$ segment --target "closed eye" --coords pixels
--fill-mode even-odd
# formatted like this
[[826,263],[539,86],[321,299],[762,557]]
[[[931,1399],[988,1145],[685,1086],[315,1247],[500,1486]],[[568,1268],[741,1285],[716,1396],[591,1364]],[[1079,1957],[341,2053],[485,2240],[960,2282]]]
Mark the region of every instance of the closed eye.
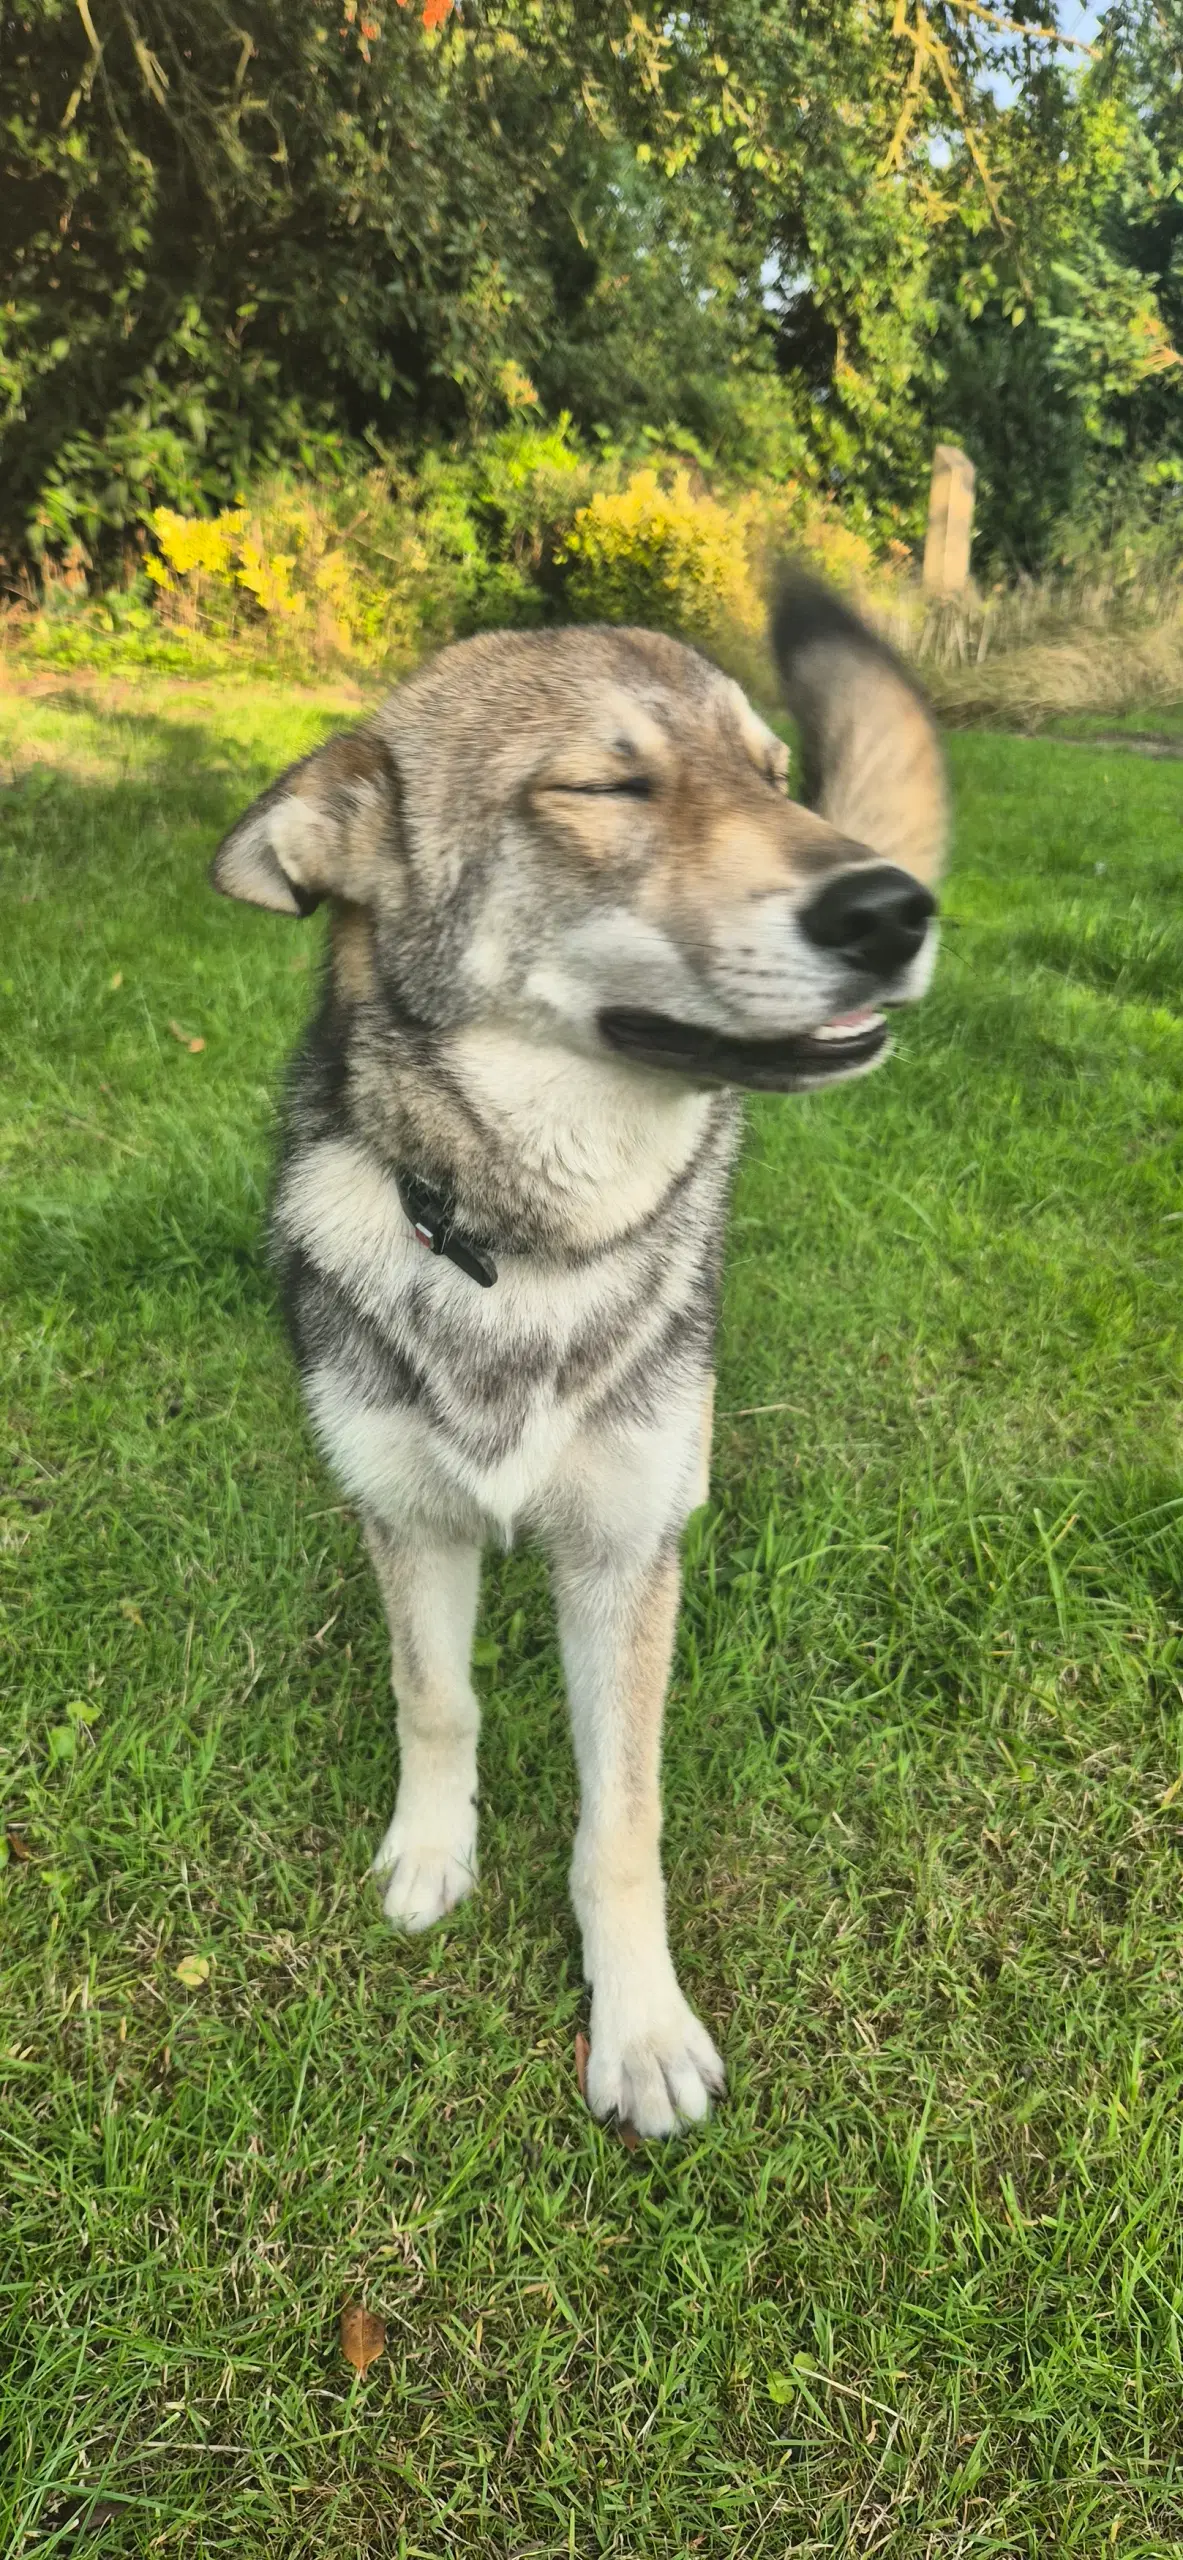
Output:
[[603,797],[625,797],[633,799],[648,799],[653,796],[654,786],[650,777],[641,774],[595,782],[553,783],[546,787],[552,792],[566,796]]

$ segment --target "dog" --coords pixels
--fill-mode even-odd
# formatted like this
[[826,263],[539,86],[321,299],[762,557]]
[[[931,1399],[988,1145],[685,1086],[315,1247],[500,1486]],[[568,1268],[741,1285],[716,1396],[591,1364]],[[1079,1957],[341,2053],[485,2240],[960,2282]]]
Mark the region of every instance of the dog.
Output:
[[476,1876],[478,1706],[469,1671],[482,1547],[533,1534],[549,1554],[581,1794],[570,1881],[592,2001],[587,2103],[652,2138],[704,2117],[725,2076],[715,2044],[682,1995],[668,1945],[660,1845],[660,1732],[679,1601],[679,1533],[706,1493],[719,1269],[743,1088],[797,1094],[866,1074],[890,1045],[885,1010],[922,996],[936,955],[935,895],[947,828],[943,759],[930,717],[906,670],[834,595],[790,572],[773,611],[773,647],[803,742],[805,804],[788,796],[788,751],[734,682],[689,646],[645,630],[586,626],[485,634],[452,644],[403,683],[371,718],[289,769],[227,834],[212,865],[218,891],[292,918],[331,908],[320,1006],[290,1072],[270,1233],[312,1427],[360,1519],[388,1618],[400,1761],[397,1803],[373,1865],[393,1924],[422,1931],[469,1894]]

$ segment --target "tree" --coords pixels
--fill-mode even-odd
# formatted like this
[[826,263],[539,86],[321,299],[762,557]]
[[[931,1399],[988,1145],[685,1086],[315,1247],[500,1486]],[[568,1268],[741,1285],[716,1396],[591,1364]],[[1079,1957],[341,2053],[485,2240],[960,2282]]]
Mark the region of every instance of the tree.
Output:
[[[1053,318],[1049,260],[1066,245],[1052,135],[1077,135],[1072,83],[1031,37],[1031,0],[1016,0],[1017,18],[962,0],[690,0],[676,11],[620,0],[225,0],[7,0],[0,65],[0,546],[14,564],[28,547],[116,548],[151,505],[214,506],[262,462],[326,463],[347,445],[465,435],[526,401],[621,437],[673,422],[735,467],[805,467],[911,530],[935,408],[950,400],[985,429],[991,416],[973,365],[1011,293]],[[1009,66],[1018,104],[1000,113],[988,84]]]
[[1153,487],[1173,482],[1181,444],[1183,371],[1173,334],[1183,322],[1183,298],[1171,279],[1181,233],[1179,136],[1162,148],[1179,93],[1165,21],[1148,7],[1135,26],[1130,12],[1111,13],[1096,51],[1077,77],[1028,77],[986,137],[1006,214],[1003,223],[985,227],[965,189],[965,154],[954,152],[942,181],[948,217],[936,227],[932,271],[936,313],[928,378],[927,415],[935,434],[956,433],[979,460],[979,556],[1004,568],[1038,571],[1074,545],[1096,547],[1127,527]]

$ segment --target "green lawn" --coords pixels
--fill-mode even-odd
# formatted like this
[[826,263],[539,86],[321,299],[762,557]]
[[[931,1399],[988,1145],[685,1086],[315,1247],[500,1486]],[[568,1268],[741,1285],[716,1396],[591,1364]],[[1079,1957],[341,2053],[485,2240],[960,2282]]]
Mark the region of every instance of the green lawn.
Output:
[[1141,740],[1168,742],[1183,752],[1183,704],[1156,702],[1125,713],[1085,713],[1058,715],[1049,725],[1047,735],[1071,735],[1081,738],[1098,737],[1103,740],[1124,735],[1136,743]]
[[[203,874],[217,831],[274,770],[344,717],[343,698],[146,680],[113,697],[64,675],[56,692],[0,693],[6,1078],[0,1223],[7,1277],[3,1817],[17,1843],[0,1878],[0,2284],[8,2349],[0,2390],[0,2548],[267,2560],[615,2554],[626,2560],[1183,2554],[1183,1690],[1180,1409],[1183,792],[1177,770],[1113,752],[964,734],[953,741],[959,836],[938,985],[883,1076],[838,1095],[757,1107],[733,1219],[712,1507],[693,1526],[667,1761],[671,1928],[688,1990],[727,2051],[732,2094],[708,2129],[674,2147],[629,2151],[580,2109],[573,2049],[585,2008],[564,1884],[575,1796],[542,1572],[528,1553],[489,1568],[479,1676],[488,1694],[482,1890],[449,1925],[411,1944],[386,1932],[365,1870],[396,1775],[382,1624],[355,1528],[309,1448],[260,1250],[272,1094],[306,1002],[315,932],[215,902]],[[338,2310],[354,2294],[385,2318],[389,2352],[356,2382],[337,2352]]]

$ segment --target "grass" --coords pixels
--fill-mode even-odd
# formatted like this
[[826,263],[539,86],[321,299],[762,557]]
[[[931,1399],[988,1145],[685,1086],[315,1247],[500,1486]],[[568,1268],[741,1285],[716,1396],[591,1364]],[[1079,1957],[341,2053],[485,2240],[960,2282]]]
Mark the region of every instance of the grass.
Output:
[[[631,2153],[580,2109],[572,2050],[585,2005],[563,1883],[575,1802],[544,1580],[529,1553],[489,1569],[479,1675],[488,1693],[482,1890],[443,1932],[408,1946],[384,1931],[365,1868],[395,1785],[382,1627],[355,1530],[308,1446],[260,1252],[272,1093],[307,1000],[314,932],[215,903],[202,880],[216,832],[273,771],[342,719],[346,697],[150,681],[0,694],[0,811],[9,873],[0,969],[9,1056],[1,1191],[9,1454],[0,1474],[7,1617],[1,2054],[4,2550],[422,2560],[476,2554],[682,2559],[1183,2553],[1183,2040],[1180,2035],[1183,1710],[1180,1586],[1180,804],[1175,770],[1110,750],[964,734],[953,741],[960,828],[937,988],[882,1077],[840,1095],[756,1108],[733,1221],[712,1507],[694,1523],[667,1761],[672,1932],[688,1987],[727,2049],[732,2093],[710,2128],[679,2146]],[[386,2320],[388,2353],[357,2381],[337,2353],[338,2310],[355,2294]]]
[[885,587],[867,600],[874,618],[904,655],[916,663],[927,690],[949,727],[991,726],[1026,734],[1074,729],[1176,731],[1183,716],[1183,582],[1166,545],[1157,558],[1148,550],[1138,566],[1125,545],[1068,572],[938,599],[924,596],[912,580]]

